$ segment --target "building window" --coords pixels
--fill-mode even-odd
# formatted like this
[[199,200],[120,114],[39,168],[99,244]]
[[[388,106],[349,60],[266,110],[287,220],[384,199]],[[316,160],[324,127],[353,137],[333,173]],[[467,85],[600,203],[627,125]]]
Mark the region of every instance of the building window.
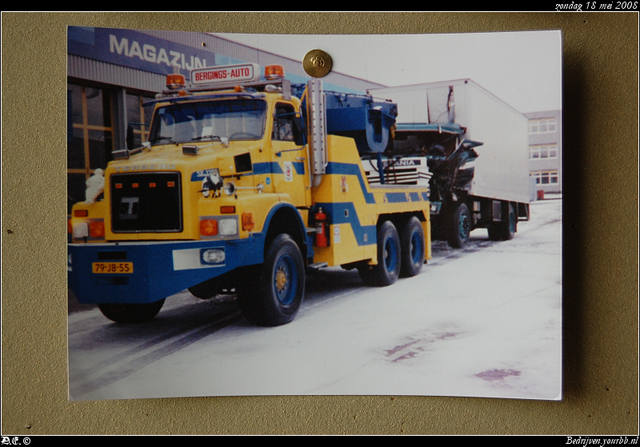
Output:
[[535,171],[530,174],[533,176],[537,185],[541,185],[558,184],[559,181],[558,172],[557,170],[551,170],[547,171]]
[[73,204],[85,200],[85,182],[98,167],[104,169],[111,158],[113,147],[113,135],[112,96],[109,89],[91,86],[70,83],[67,87],[68,113],[68,134],[67,138],[68,156],[67,170],[68,176],[68,211]]
[[144,141],[148,140],[149,127],[153,111],[153,107],[143,107],[143,103],[153,98],[145,97],[139,93],[127,92],[126,96],[127,118],[128,123],[127,132],[127,148],[132,149],[140,147]]
[[530,129],[530,134],[547,133],[554,133],[557,131],[557,127],[556,118],[547,118],[543,119],[532,119],[529,121]]
[[546,159],[557,159],[558,155],[558,151],[557,144],[553,144],[549,145],[540,145],[530,146],[529,156],[531,160]]

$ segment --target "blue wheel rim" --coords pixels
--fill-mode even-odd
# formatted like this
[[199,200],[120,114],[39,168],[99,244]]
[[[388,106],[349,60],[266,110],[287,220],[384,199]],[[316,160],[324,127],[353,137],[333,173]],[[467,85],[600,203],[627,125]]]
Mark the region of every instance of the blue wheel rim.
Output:
[[273,285],[276,298],[283,306],[291,305],[294,301],[297,293],[298,285],[298,273],[295,267],[295,263],[292,257],[288,255],[286,255],[279,258],[275,266],[273,278]]
[[393,272],[397,269],[398,263],[398,248],[396,243],[393,238],[389,238],[385,241],[384,248],[384,261],[387,272]]
[[465,239],[468,237],[469,233],[469,220],[467,215],[463,213],[463,214],[460,215],[459,222],[459,235],[461,239]]

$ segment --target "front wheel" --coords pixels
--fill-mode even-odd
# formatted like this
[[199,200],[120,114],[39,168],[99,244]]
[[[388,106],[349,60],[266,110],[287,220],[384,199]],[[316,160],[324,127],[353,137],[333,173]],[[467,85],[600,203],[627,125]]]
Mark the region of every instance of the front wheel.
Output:
[[188,288],[188,290],[191,294],[197,298],[204,300],[212,298],[221,292],[222,289],[220,277],[215,277],[204,282]]
[[452,248],[463,248],[468,243],[472,226],[472,221],[470,212],[466,204],[462,203],[458,207],[454,213],[451,220],[452,224],[450,230],[450,236],[448,242]]
[[105,317],[117,323],[128,324],[145,322],[153,319],[159,312],[163,306],[165,299],[164,299],[151,303],[136,303],[132,304],[104,303],[98,304],[98,307]]
[[304,261],[297,244],[288,234],[280,234],[272,241],[265,256],[264,264],[247,270],[245,274],[252,277],[243,278],[238,283],[238,297],[240,306],[247,320],[253,324],[264,326],[277,326],[291,322],[295,317],[302,303],[305,287],[305,270]]

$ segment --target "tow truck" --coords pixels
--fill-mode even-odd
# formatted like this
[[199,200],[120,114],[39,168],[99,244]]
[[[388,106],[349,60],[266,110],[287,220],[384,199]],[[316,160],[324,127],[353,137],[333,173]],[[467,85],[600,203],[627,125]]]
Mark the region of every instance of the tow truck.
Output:
[[96,303],[104,316],[118,323],[137,323],[154,319],[167,298],[186,289],[205,300],[223,292],[236,294],[240,309],[250,323],[265,327],[289,323],[296,317],[303,301],[308,270],[336,266],[357,270],[364,284],[374,287],[390,286],[400,277],[416,276],[430,257],[430,204],[426,186],[371,185],[362,168],[361,157],[382,153],[388,145],[398,108],[392,101],[374,101],[371,96],[325,91],[320,77],[301,84],[291,84],[280,65],[266,65],[262,78],[259,65],[247,63],[191,70],[189,83],[184,75],[167,75],[167,87],[147,105],[154,108],[148,141],[138,148],[116,150],[103,175],[104,187],[73,206],[69,223],[68,286],[80,303]]

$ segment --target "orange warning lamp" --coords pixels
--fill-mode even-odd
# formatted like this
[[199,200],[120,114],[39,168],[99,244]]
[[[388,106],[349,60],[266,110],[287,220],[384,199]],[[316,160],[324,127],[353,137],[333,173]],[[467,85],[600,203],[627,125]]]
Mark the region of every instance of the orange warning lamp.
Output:
[[167,88],[173,90],[185,87],[186,83],[185,78],[185,76],[180,74],[169,74],[171,75],[167,75],[166,84]]
[[285,76],[285,74],[284,69],[282,65],[268,65],[266,66],[265,67],[265,78],[268,80],[272,80],[282,78],[286,77]]

